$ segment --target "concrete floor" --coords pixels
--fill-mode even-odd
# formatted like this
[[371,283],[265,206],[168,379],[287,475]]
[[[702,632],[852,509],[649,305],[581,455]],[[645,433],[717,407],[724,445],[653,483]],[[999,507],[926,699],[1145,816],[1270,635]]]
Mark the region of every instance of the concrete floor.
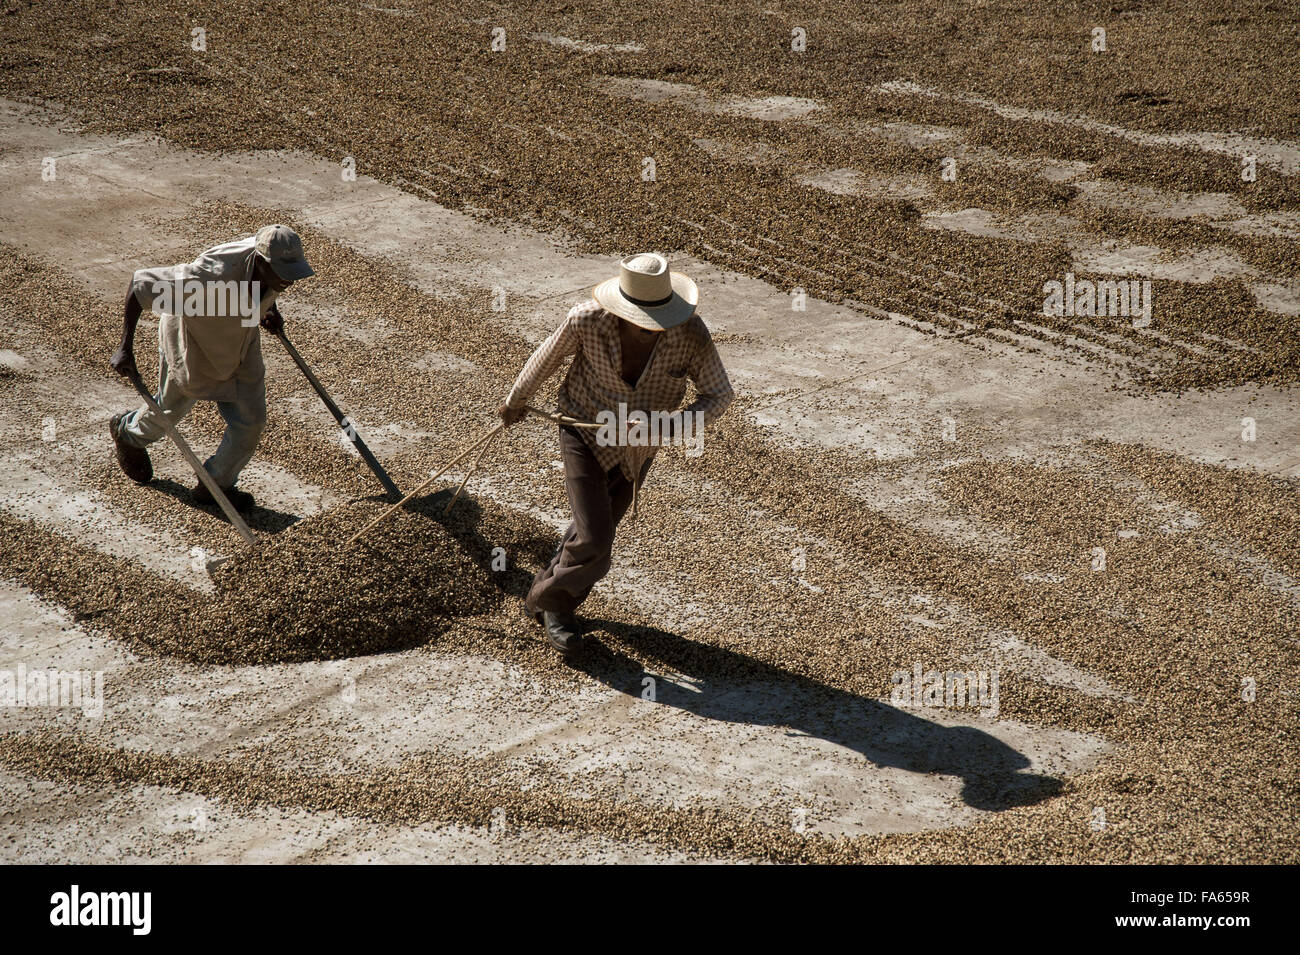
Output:
[[[598,784],[651,803],[785,804],[826,833],[892,832],[967,824],[986,811],[964,800],[962,777],[917,771],[923,761],[981,731],[995,761],[1016,772],[1067,775],[1105,757],[1100,738],[996,718],[907,717],[867,699],[804,700],[798,688],[774,685],[697,686],[688,675],[664,674],[654,704],[593,680],[579,689],[543,685],[496,661],[423,649],[344,661],[263,668],[197,668],[166,660],[141,660],[11,584],[0,584],[0,668],[46,666],[105,671],[107,706],[102,718],[28,709],[0,713],[4,731],[58,723],[99,744],[216,757],[271,743],[287,765],[340,769],[386,766],[428,748],[507,755],[520,769],[542,764],[577,795]],[[1066,353],[1033,357],[999,344],[981,351],[843,306],[809,299],[806,312],[791,311],[788,292],[687,258],[674,263],[700,281],[702,306],[738,390],[760,396],[754,421],[778,428],[791,442],[864,450],[904,463],[947,425],[982,453],[1020,458],[1099,436],[1280,475],[1300,475],[1300,407],[1293,392],[1240,388],[1183,396],[1136,396],[1113,390],[1110,372]],[[45,123],[53,117],[7,102],[0,114],[0,240],[66,269],[106,303],[118,301],[131,272],[175,246],[177,212],[221,198],[288,210],[363,253],[391,257],[428,293],[453,296],[498,286],[532,304],[505,317],[515,331],[539,341],[610,267],[609,260],[571,254],[559,238],[520,228],[499,229],[372,180],[342,183],[335,165],[301,155],[202,156],[144,138],[114,139]],[[0,859],[7,861],[441,861],[673,861],[662,852],[599,837],[435,827],[401,829],[323,814],[271,811],[242,816],[212,801],[149,787],[110,792],[1,774]],[[126,385],[69,380],[37,340],[22,334],[4,360],[33,376],[13,387],[26,401],[0,407],[0,434],[8,463],[0,478],[0,506],[107,552],[135,558],[151,570],[204,587],[183,530],[144,526],[77,478],[88,462],[103,456],[102,422],[111,408],[133,404]],[[331,503],[331,492],[259,462],[254,473],[272,507],[302,516]],[[870,476],[858,486],[866,506],[924,523],[924,492],[898,476]],[[1022,646],[1025,669],[1088,694],[1114,694],[1101,679]],[[357,414],[377,451],[390,452],[419,437],[421,423],[380,420],[363,409]],[[59,402],[58,440],[36,444],[28,410]],[[432,353],[411,359],[420,368],[443,368],[461,359]],[[58,181],[43,183],[38,172],[44,156],[58,157]],[[163,459],[158,469],[179,481],[188,473],[180,460]],[[322,427],[319,408],[291,407],[307,426]],[[623,571],[607,586],[643,601]],[[1239,438],[1245,415],[1257,421],[1256,443]]]

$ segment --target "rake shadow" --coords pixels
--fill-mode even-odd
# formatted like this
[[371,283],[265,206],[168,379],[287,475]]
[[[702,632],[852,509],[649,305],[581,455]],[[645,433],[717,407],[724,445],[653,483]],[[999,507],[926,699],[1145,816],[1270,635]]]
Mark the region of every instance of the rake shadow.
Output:
[[[169,497],[182,504],[213,517],[222,522],[229,523],[228,519],[218,504],[200,505],[194,500],[192,489],[171,479],[156,478],[147,485],[149,489]],[[301,519],[299,515],[270,509],[255,503],[250,511],[242,515],[250,529],[272,534],[281,532]]]
[[[556,536],[552,529],[538,522],[535,533],[521,539],[516,531],[508,532],[503,527],[498,534],[484,533],[485,526],[492,524],[492,519],[474,499],[462,494],[449,515],[443,513],[455,492],[444,489],[430,495],[416,499],[407,505],[409,510],[423,515],[443,526],[458,542],[467,554],[505,594],[523,600],[533,579],[533,573],[522,566],[522,557],[537,563],[548,562],[556,548]],[[508,542],[506,570],[493,570],[494,549],[505,546]]]

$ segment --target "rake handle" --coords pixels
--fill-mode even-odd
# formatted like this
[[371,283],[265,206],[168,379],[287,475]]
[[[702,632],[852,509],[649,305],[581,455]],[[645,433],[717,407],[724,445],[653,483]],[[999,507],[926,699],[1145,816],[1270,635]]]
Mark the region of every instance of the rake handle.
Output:
[[568,416],[544,411],[530,405],[524,406],[528,412],[559,424],[574,427],[588,429],[598,429],[602,427],[600,424],[581,421]]
[[331,397],[284,332],[273,333],[279,339],[291,358],[301,371],[349,439],[360,456],[375,475],[385,489],[391,500],[402,497],[400,490],[383,468],[347,418]]
[[129,379],[150,410],[160,421],[165,432],[177,447],[200,481],[204,485],[243,539],[250,544],[256,544],[256,538],[233,506],[224,492],[210,475],[143,383],[138,374],[132,374]]
[[423,482],[407,495],[390,507],[355,534],[346,542],[345,547],[353,544],[362,536],[420,493],[434,481],[452,467],[471,454],[485,445],[504,428],[504,423],[496,427],[487,435],[474,443],[459,454],[446,465]]
[[498,428],[483,444],[479,452],[457,489],[452,499],[444,510],[443,515],[448,515],[464,489],[469,479],[478,468],[483,458],[491,446],[492,442],[500,432]]

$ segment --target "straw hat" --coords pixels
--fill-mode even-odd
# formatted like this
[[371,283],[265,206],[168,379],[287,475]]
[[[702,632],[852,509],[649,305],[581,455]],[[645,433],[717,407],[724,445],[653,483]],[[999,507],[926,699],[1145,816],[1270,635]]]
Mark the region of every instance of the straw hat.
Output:
[[664,256],[651,253],[643,253],[621,260],[619,275],[596,286],[593,290],[593,297],[602,308],[640,327],[656,331],[662,331],[684,323],[693,315],[698,301],[698,290],[695,282],[684,274],[672,272]]

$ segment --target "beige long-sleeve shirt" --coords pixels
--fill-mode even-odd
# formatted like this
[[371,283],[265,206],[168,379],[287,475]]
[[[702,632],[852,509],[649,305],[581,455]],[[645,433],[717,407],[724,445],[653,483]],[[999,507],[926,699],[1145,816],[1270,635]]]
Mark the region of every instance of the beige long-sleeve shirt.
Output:
[[[505,404],[512,408],[522,408],[543,382],[553,375],[569,355],[574,358],[558,393],[559,411],[580,420],[595,421],[602,410],[617,414],[621,402],[628,411],[665,412],[677,411],[685,395],[688,380],[694,384],[699,396],[684,412],[702,411],[706,428],[723,413],[733,399],[734,392],[707,327],[698,314],[681,325],[659,333],[649,360],[634,387],[621,378],[620,318],[601,308],[594,300],[573,307],[556,331],[537,348],[515,381]],[[606,470],[619,466],[628,480],[636,480],[646,461],[655,456],[658,446],[610,445],[598,443],[595,431],[579,429],[584,439]]]
[[255,239],[251,236],[208,249],[192,262],[168,267],[138,270],[133,277],[132,290],[142,307],[159,314],[159,346],[171,377],[183,393],[203,400],[235,401],[239,383],[254,385],[266,375],[260,348],[259,323],[276,298],[276,292],[258,287],[252,280]]

